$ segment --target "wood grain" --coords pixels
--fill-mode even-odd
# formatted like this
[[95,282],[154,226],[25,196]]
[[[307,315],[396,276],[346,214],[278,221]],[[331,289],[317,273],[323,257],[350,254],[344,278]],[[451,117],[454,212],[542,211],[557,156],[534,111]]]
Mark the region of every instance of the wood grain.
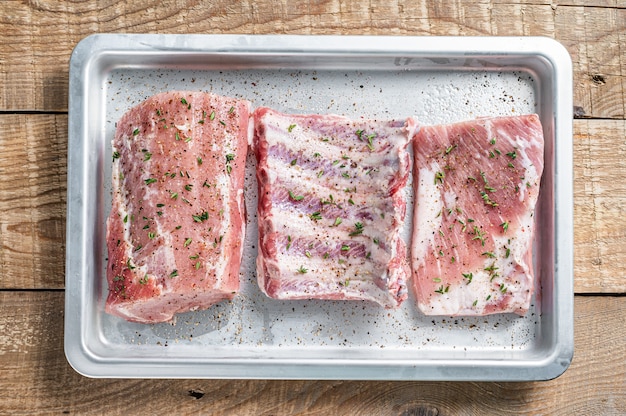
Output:
[[626,313],[626,297],[577,297],[575,303],[576,332],[575,337],[575,356],[570,368],[559,378],[546,382],[496,383],[319,381],[211,380],[101,380],[84,378],[73,371],[67,363],[63,351],[63,292],[6,292],[0,291],[0,414],[20,414],[27,405],[30,414],[186,414],[289,415],[365,414],[380,415],[492,415],[542,414],[559,415],[585,414],[593,408],[593,414],[613,415],[626,413],[626,398],[623,393],[626,377],[625,367],[614,364],[626,362],[626,327],[622,318]]
[[569,1],[562,4],[546,1],[454,1],[445,3],[407,0],[361,2],[357,0],[309,0],[302,2],[259,0],[200,2],[192,0],[139,0],[120,2],[59,2],[55,0],[20,1],[6,0],[0,3],[0,111],[36,110],[41,111],[67,111],[68,69],[71,50],[84,37],[93,33],[235,33],[430,35],[477,35],[546,36],[555,38],[564,44],[572,56],[574,67],[574,99],[579,117],[604,118],[624,118],[626,113],[626,49],[619,46],[626,44],[626,9],[623,1],[611,0],[589,2],[593,7],[584,6],[582,1]]
[[62,288],[64,283],[66,184],[67,160],[67,115],[42,115],[22,114],[18,115],[0,115],[0,276],[0,288]]
[[622,161],[626,160],[626,121],[620,120],[608,121],[582,120],[575,123],[574,147],[575,183],[574,191],[575,269],[575,286],[577,292],[626,292],[626,223],[624,219],[626,215],[626,164]]
[[[4,179],[0,183],[0,272],[4,276],[0,281],[0,288],[18,289],[43,288],[62,289],[64,285],[67,136],[67,115],[22,114],[18,115],[0,115],[0,172]],[[626,222],[622,220],[626,215],[626,166],[622,162],[626,157],[626,120],[577,120],[574,124],[575,185],[574,194],[575,293],[626,293]]]

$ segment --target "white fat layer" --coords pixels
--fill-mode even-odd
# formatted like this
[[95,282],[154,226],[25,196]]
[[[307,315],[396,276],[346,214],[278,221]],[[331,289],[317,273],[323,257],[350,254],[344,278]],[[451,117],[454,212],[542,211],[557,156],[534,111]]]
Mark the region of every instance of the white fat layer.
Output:
[[435,174],[440,171],[439,163],[433,162],[429,166],[420,168],[418,174],[418,182],[416,200],[416,207],[414,211],[414,228],[412,257],[414,262],[414,270],[424,264],[429,249],[434,248],[435,235],[433,231],[441,228],[442,218],[443,201],[439,187],[435,182]]
[[309,296],[316,296],[321,293],[332,294],[332,295],[341,294],[349,298],[355,298],[373,301],[383,305],[392,307],[396,306],[396,302],[391,300],[388,294],[380,289],[371,278],[368,280],[363,280],[355,278],[349,279],[350,274],[346,273],[346,278],[339,281],[332,281],[324,282],[314,279],[309,279],[305,281],[298,281],[296,286],[299,290],[285,290],[277,294],[279,299],[291,299],[295,297]]
[[[231,226],[230,219],[231,212],[230,211],[230,206],[228,202],[231,198],[230,191],[231,193],[230,178],[225,174],[220,174],[215,178],[217,186],[217,189],[223,190],[223,199],[224,203],[222,205],[223,212],[222,219],[220,223],[221,227],[221,231],[220,235],[225,235]],[[206,270],[214,269],[216,271],[215,276],[215,288],[219,288],[222,283],[222,276],[224,275],[229,263],[228,259],[226,255],[219,255],[216,262],[208,262],[204,265]]]

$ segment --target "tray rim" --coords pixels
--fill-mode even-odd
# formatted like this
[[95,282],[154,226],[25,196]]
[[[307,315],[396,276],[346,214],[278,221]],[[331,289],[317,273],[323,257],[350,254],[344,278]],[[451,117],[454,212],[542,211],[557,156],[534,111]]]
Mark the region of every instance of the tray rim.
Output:
[[[553,289],[558,297],[554,312],[560,318],[553,336],[551,353],[536,360],[475,360],[425,359],[407,360],[319,359],[310,360],[241,358],[233,359],[202,359],[200,366],[197,359],[178,359],[164,363],[155,359],[136,362],[122,359],[112,360],[90,349],[84,336],[87,324],[80,321],[82,303],[74,301],[85,295],[86,287],[82,266],[85,253],[74,250],[66,250],[65,327],[64,347],[67,360],[77,372],[90,377],[165,378],[246,378],[289,379],[418,380],[483,380],[500,381],[547,380],[557,377],[567,369],[573,357],[573,197],[572,130],[572,64],[567,50],[554,39],[542,37],[442,37],[396,36],[288,35],[177,35],[95,34],[82,39],[73,50],[70,61],[69,114],[81,114],[88,103],[86,87],[79,82],[98,62],[109,54],[130,53],[157,57],[174,53],[203,56],[207,54],[248,54],[259,56],[272,53],[281,55],[300,56],[315,54],[335,55],[350,54],[409,56],[470,58],[489,57],[537,57],[550,67],[554,78],[553,96],[560,97],[554,105],[555,162],[554,171],[554,200],[560,211],[555,217],[555,276]],[[88,214],[82,195],[89,185],[83,162],[75,162],[78,156],[86,156],[82,140],[88,121],[70,116],[68,124],[68,182],[66,246],[76,248],[72,241],[89,239],[89,228],[80,226]],[[337,365],[342,367],[342,375],[336,373]],[[83,172],[76,171],[83,163]]]

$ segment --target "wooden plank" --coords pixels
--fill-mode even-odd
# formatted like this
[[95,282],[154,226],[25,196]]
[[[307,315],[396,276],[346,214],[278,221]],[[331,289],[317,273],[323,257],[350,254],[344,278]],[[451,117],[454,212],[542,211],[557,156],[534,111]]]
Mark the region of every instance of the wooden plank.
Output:
[[166,8],[158,3],[135,0],[119,3],[69,2],[7,0],[0,3],[0,110],[67,111],[68,67],[71,50],[79,40],[91,33],[133,32],[138,33],[241,33],[443,35],[507,35],[518,36],[537,35],[554,37],[567,47],[574,61],[575,87],[574,100],[580,116],[599,118],[625,118],[626,95],[626,49],[619,46],[626,43],[626,12],[622,1],[599,0],[593,3],[611,7],[584,7],[573,2],[565,6],[546,1],[503,2],[483,0],[470,2],[456,0],[442,5],[438,2],[400,0],[363,2],[356,0],[307,1],[295,3],[286,1],[246,0],[237,3],[217,1],[210,4],[184,0],[169,1]]
[[27,115],[0,115],[0,189],[0,284],[0,288],[62,288],[64,283],[65,231],[67,144],[67,115]]
[[624,219],[626,215],[626,164],[626,120],[603,121],[582,120],[575,123],[574,147],[575,181],[574,191],[575,269],[575,286],[577,292],[626,292],[626,223]]
[[[0,183],[0,270],[3,277],[0,281],[0,288],[64,288],[67,115],[24,115],[0,115],[0,172],[4,178]],[[575,293],[598,293],[603,292],[626,293],[626,223],[622,220],[626,215],[626,166],[622,162],[626,157],[626,121],[610,120],[577,120],[574,124],[575,186],[574,190],[575,272]]]
[[595,414],[626,414],[626,370],[622,364],[626,361],[626,327],[622,319],[626,312],[626,297],[577,297],[575,303],[575,356],[571,367],[559,378],[546,382],[495,383],[423,382],[301,381],[229,380],[111,380],[87,379],[74,372],[67,363],[63,351],[63,292],[8,292],[0,290],[0,414],[22,414],[25,408],[31,414],[67,413],[72,414],[92,413],[97,409],[98,414],[186,414],[190,413],[254,415],[285,414],[319,415],[326,414],[402,414],[406,415],[471,414],[517,415],[521,413],[561,415],[586,414],[588,409],[593,409]]

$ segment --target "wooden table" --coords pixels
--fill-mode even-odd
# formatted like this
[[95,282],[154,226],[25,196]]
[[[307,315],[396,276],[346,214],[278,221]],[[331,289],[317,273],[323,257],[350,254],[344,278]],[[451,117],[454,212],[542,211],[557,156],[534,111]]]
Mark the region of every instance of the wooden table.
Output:
[[[562,3],[539,0],[448,2],[446,6],[429,1],[404,1],[310,0],[299,2],[260,0],[198,2],[191,0],[147,0],[76,2],[3,0],[0,4],[0,414],[41,413],[256,414],[399,414],[403,415],[472,414],[626,414],[626,163],[626,2],[622,0],[566,0]],[[575,357],[565,375],[548,382],[506,383],[216,380],[97,380],[81,377],[66,363],[63,348],[65,228],[67,149],[68,62],[73,46],[86,35],[98,32],[173,33],[238,33],[446,35],[541,35],[556,38],[571,52],[574,68],[574,79],[575,251]]]

